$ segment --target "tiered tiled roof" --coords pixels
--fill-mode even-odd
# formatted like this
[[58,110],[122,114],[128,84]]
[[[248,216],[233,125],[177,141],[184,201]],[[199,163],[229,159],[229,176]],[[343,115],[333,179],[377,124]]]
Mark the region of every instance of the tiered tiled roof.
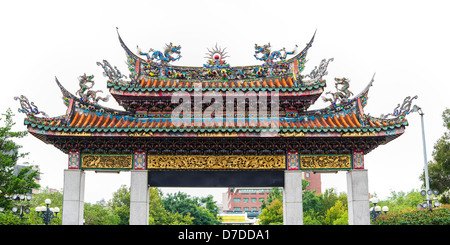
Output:
[[[219,126],[203,121],[200,126],[192,120],[191,125],[175,126],[169,118],[140,118],[121,116],[116,116],[109,114],[103,114],[90,111],[79,111],[74,113],[73,117],[67,124],[64,119],[59,118],[47,120],[38,120],[26,119],[25,123],[35,129],[56,132],[96,132],[100,133],[107,132],[205,132],[228,132],[232,131],[241,132],[259,132],[262,130],[271,128],[269,122],[257,121],[253,124],[247,120],[240,126],[236,118],[233,126]],[[319,116],[309,120],[305,119],[291,118],[279,118],[279,125],[280,132],[349,132],[378,132],[382,130],[388,130],[402,127],[407,125],[406,118],[399,121],[377,119],[373,118],[367,119],[368,124],[363,127],[363,121],[359,119],[356,113],[350,112],[351,113],[325,115]]]
[[[251,121],[247,118],[245,119],[235,118],[233,124],[227,125],[224,120],[221,126],[215,124],[211,121],[204,120],[199,124],[194,118],[189,125],[175,126],[170,118],[140,118],[124,112],[102,107],[88,106],[61,87],[66,101],[71,100],[68,110],[67,115],[55,118],[34,118],[30,117],[25,120],[25,124],[29,125],[33,133],[44,132],[48,134],[56,134],[64,132],[102,134],[121,137],[130,133],[154,133],[146,136],[157,136],[160,132],[164,136],[171,136],[165,133],[218,133],[229,132],[249,133],[248,137],[272,128],[268,120],[259,120]],[[327,136],[323,133],[338,133],[340,137],[347,133],[366,133],[376,135],[380,132],[401,129],[408,124],[406,119],[383,119],[366,116],[361,110],[366,103],[368,91],[373,81],[356,97],[344,104],[319,110],[300,113],[298,117],[292,118],[282,117],[278,118],[279,133],[286,133],[279,136],[288,137],[305,136],[291,133],[306,133],[310,135],[317,134],[322,137]],[[395,134],[401,134],[404,130],[400,130]],[[336,134],[330,134],[330,137],[336,137]],[[362,107],[357,105],[363,101]],[[172,135],[178,138],[179,134]],[[242,123],[238,122],[243,119]]]
[[[89,97],[78,97],[68,91],[56,80],[63,94],[63,99],[68,109],[64,115],[57,117],[40,117],[29,114],[25,121],[30,133],[50,144],[57,138],[66,140],[98,137],[105,138],[143,138],[152,139],[205,137],[219,139],[226,137],[245,138],[265,137],[261,132],[276,131],[269,137],[298,139],[325,138],[338,139],[346,137],[361,138],[380,138],[374,144],[385,143],[401,135],[408,123],[405,118],[382,119],[369,116],[364,113],[364,107],[367,103],[369,89],[372,85],[373,79],[363,91],[352,98],[346,99],[319,110],[307,110],[310,104],[315,102],[325,89],[326,83],[322,77],[326,74],[326,62],[321,63],[321,69],[314,74],[302,76],[296,68],[301,68],[298,63],[304,62],[305,55],[314,38],[309,42],[304,50],[291,59],[272,65],[270,69],[277,69],[277,65],[295,65],[294,69],[288,69],[278,76],[253,77],[242,79],[211,79],[204,77],[200,80],[187,77],[183,79],[139,74],[146,71],[140,68],[149,66],[159,68],[170,67],[178,71],[210,69],[203,67],[178,67],[148,63],[131,52],[119,37],[121,44],[126,50],[130,66],[135,67],[134,74],[130,75],[131,81],[127,82],[105,62],[103,66],[106,75],[110,78],[107,84],[111,94],[121,105],[125,104],[126,111],[113,109],[102,106],[96,102],[88,101]],[[160,101],[169,97],[175,91],[183,91],[192,92],[199,83],[203,91],[215,91],[224,95],[226,91],[278,91],[284,100],[280,100],[285,111],[271,121],[255,118],[250,119],[244,115],[238,115],[231,124],[227,123],[225,115],[222,124],[212,121],[194,118],[188,123],[177,127],[164,109],[160,109],[160,114],[143,113],[139,115],[139,110],[149,110],[161,103],[161,108],[171,108],[170,100]],[[256,69],[255,65],[250,67],[238,67],[244,71]],[[157,103],[142,109],[145,104],[151,101]],[[137,106],[130,110],[132,104],[136,102]],[[267,65],[257,66],[265,70]],[[90,88],[86,82],[84,89]]]

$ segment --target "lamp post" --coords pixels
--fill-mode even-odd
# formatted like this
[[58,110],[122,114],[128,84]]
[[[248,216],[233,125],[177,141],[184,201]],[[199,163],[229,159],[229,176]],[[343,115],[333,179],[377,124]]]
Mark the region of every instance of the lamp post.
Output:
[[[437,198],[431,198],[431,195],[437,195],[440,193],[436,190],[432,191],[429,188],[427,191],[423,190],[421,191],[421,195],[424,196],[426,195],[428,197],[423,201],[427,201],[421,204],[418,204],[418,207],[421,208],[427,209],[430,211],[432,211],[433,207],[436,208],[440,206],[440,204],[437,200]],[[433,202],[434,200],[434,204]]]
[[31,200],[32,198],[31,194],[29,193],[25,195],[23,194],[15,194],[10,198],[13,200],[20,203],[15,203],[13,209],[12,207],[12,212],[15,213],[19,212],[19,218],[22,219],[29,219],[24,217],[24,214],[28,214],[30,213],[29,204],[21,202],[22,201],[26,200],[27,202]]
[[[425,203],[417,205],[420,207],[425,209],[428,208],[431,212],[434,205],[434,207],[439,207],[440,205],[436,198],[432,199],[430,195],[437,195],[439,194],[437,190],[431,191],[429,181],[428,168],[426,150],[425,136],[424,125],[424,121],[423,117],[424,113],[420,107],[417,107],[416,111],[418,112],[421,117],[421,123],[422,133],[423,145],[424,165],[425,179],[426,191],[424,190],[421,191],[421,195],[424,196],[426,195]],[[433,199],[435,201],[433,206],[432,203]]]
[[425,180],[426,190],[428,190],[426,194],[428,201],[430,198],[430,194],[428,193],[432,191],[430,189],[429,186],[428,167],[427,163],[426,144],[425,140],[424,121],[423,116],[424,114],[421,108],[419,106],[417,110],[421,118],[421,124],[422,132],[423,146],[424,164]]
[[38,217],[42,218],[45,225],[48,225],[51,221],[51,219],[55,218],[60,211],[58,207],[53,208],[49,208],[50,203],[51,205],[51,200],[46,198],[45,203],[47,206],[36,207],[35,211],[37,212]]
[[370,214],[372,222],[376,220],[383,211],[385,215],[389,210],[390,209],[386,206],[383,206],[382,208],[379,206],[377,206],[378,200],[376,197],[374,197],[369,200],[374,204],[374,207],[370,208]]

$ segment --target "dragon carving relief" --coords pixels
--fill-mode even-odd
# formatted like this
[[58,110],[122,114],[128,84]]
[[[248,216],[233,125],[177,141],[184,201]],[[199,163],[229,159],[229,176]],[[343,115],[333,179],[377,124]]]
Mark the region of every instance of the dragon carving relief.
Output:
[[[324,94],[331,94],[331,98],[323,97],[324,102],[331,102],[332,104],[343,103],[347,102],[349,98],[349,97],[354,94],[349,90],[349,85],[350,80],[346,78],[335,78],[336,84],[335,82],[335,87],[337,91],[333,93],[329,91]],[[339,85],[341,85],[340,89]]]
[[401,106],[399,103],[395,109],[394,109],[393,113],[391,113],[384,115],[379,116],[383,119],[385,119],[389,117],[390,116],[392,116],[396,118],[400,117],[404,117],[410,113],[415,112],[421,110],[419,109],[421,108],[416,105],[412,106],[412,102],[413,100],[418,98],[417,94],[416,96],[410,97],[412,96],[407,96],[404,100]]
[[[142,52],[139,47],[137,47],[139,55],[146,56],[148,62],[158,62],[159,60],[159,64],[163,65],[167,65],[170,62],[176,61],[180,59],[182,56],[180,55],[181,51],[180,52],[181,46],[179,45],[173,45],[171,42],[170,44],[166,44],[163,52],[155,50],[151,48],[148,52]],[[176,54],[179,56],[177,57],[172,57],[172,54]]]
[[78,77],[80,88],[75,94],[79,95],[82,101],[85,102],[93,104],[93,103],[97,104],[100,100],[107,102],[109,99],[109,95],[106,97],[101,97],[97,96],[98,91],[99,92],[103,92],[100,90],[91,90],[91,89],[94,85],[95,84],[93,80],[94,76],[92,75],[88,76],[85,74],[79,77]]
[[[255,44],[255,52],[254,57],[258,60],[264,61],[267,64],[274,64],[275,60],[279,59],[283,61],[287,58],[288,55],[291,55],[295,53],[297,46],[296,44],[294,51],[289,52],[288,53],[284,47],[281,49],[277,51],[271,51],[271,46],[269,42],[268,44],[266,44],[261,46],[257,44]],[[262,56],[260,57],[257,56],[261,54]]]

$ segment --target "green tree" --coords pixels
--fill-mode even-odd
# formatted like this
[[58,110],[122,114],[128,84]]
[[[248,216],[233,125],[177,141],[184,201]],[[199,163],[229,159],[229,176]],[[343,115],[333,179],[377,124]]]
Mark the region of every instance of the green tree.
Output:
[[280,188],[276,187],[275,187],[271,189],[266,199],[267,200],[262,200],[262,203],[260,207],[260,210],[264,210],[265,209],[275,200],[281,200],[281,203],[283,198],[282,195],[282,191]]
[[347,219],[348,221],[348,212],[346,208],[340,200],[336,200],[335,204],[331,208],[327,210],[324,218],[322,224],[327,225],[346,225],[348,224]]
[[322,208],[321,205],[322,205],[320,197],[320,195],[316,195],[316,191],[314,189],[313,191],[309,190],[305,190],[303,193],[303,212],[308,213],[313,213],[318,212],[323,209]]
[[389,212],[385,215],[380,216],[371,224],[378,225],[446,225],[450,225],[450,206],[444,204],[442,207],[435,209],[431,212],[429,210],[423,209],[412,208],[398,211]]
[[325,215],[327,211],[328,210],[335,205],[338,200],[340,201],[344,208],[347,208],[347,197],[345,193],[341,193],[340,195],[337,194],[335,189],[333,188],[329,188],[331,189],[326,189],[325,192],[319,195],[320,199],[319,212],[320,214]]
[[[327,224],[331,225],[344,224],[348,224],[347,197],[346,193],[337,194],[335,188],[328,189],[322,194],[316,194],[315,190],[311,191],[306,189],[309,181],[305,180],[302,180],[303,198],[303,223],[307,225],[316,225]],[[272,188],[265,202],[264,200],[261,206],[262,213],[259,217],[261,224],[282,224],[283,220],[282,204],[283,200],[282,192],[280,188]],[[343,212],[335,206],[338,201],[340,209],[342,206]],[[276,199],[277,201],[276,205],[271,205]],[[331,216],[338,211],[339,215]],[[324,220],[327,218],[327,211],[328,213],[328,220]]]
[[[216,213],[218,209],[214,208],[215,204],[214,202],[210,203],[203,202],[201,198],[195,197],[191,197],[185,193],[179,192],[175,194],[169,194],[161,200],[165,209],[174,214],[178,213],[184,216],[189,214],[193,219],[193,225],[217,225],[221,224],[218,218]],[[203,200],[212,200],[212,197],[209,197]],[[208,209],[212,207],[214,209]]]
[[0,225],[28,225],[32,223],[27,219],[20,219],[17,214],[13,213],[14,212],[4,210],[3,212],[0,212]]
[[38,193],[32,195],[32,199],[30,201],[30,206],[31,212],[29,216],[30,220],[29,220],[31,224],[44,224],[43,219],[37,216],[35,208],[39,206],[46,206],[45,202],[46,198],[51,200],[50,208],[54,207],[58,207],[60,209],[60,213],[58,213],[56,217],[51,220],[51,225],[62,225],[62,209],[63,197],[63,193],[58,191],[52,193],[47,186],[46,188],[41,188]]
[[108,207],[110,207],[113,213],[119,217],[120,221],[119,220],[119,225],[127,225],[129,224],[130,212],[130,188],[124,185],[122,185],[117,191],[113,193],[113,195],[112,199],[107,203]]
[[[277,187],[273,187],[275,188],[271,188],[271,189],[268,196],[267,196],[266,200],[262,200],[262,205],[261,203],[260,209],[262,210],[269,206],[272,202],[273,200],[277,199],[281,201],[282,203],[283,199],[283,194],[282,189],[281,189]],[[306,188],[308,185],[309,181],[302,179],[302,190],[306,190]]]
[[[450,189],[450,109],[447,108],[443,113],[442,116],[444,122],[443,125],[447,130],[441,138],[435,143],[432,155],[434,159],[428,163],[428,170],[430,189],[437,189],[441,193],[445,192],[445,191]],[[425,177],[424,172],[419,179],[425,182]]]
[[50,199],[51,201],[50,207],[57,207],[61,210],[56,217],[52,219],[50,225],[61,225],[61,218],[63,196],[61,192],[50,192],[48,188],[39,189],[39,193],[32,194],[32,199],[29,201],[16,201],[16,204],[20,204],[27,205],[31,213],[23,215],[24,219],[20,219],[18,213],[13,213],[9,210],[4,210],[4,212],[0,214],[0,225],[43,225],[44,223],[42,218],[38,217],[37,213],[35,210],[36,207],[41,206],[46,206],[45,199]]
[[84,225],[119,225],[120,221],[120,217],[104,204],[103,203],[99,203],[95,204],[85,203],[84,206],[84,218],[85,222]]
[[268,206],[262,210],[262,212],[259,216],[260,221],[258,222],[262,225],[279,225],[283,224],[283,201],[277,198],[274,198]]
[[[162,199],[162,194],[160,190],[156,188],[149,188],[149,225],[189,225],[194,224],[192,220],[195,219],[188,213],[181,213],[176,211],[172,212],[172,210],[167,210],[164,206]],[[112,199],[108,203],[108,207],[113,211],[111,212],[119,218],[119,225],[129,225],[130,209],[130,188],[124,185],[123,185],[114,193]]]
[[11,209],[13,205],[12,199],[8,198],[14,194],[24,194],[29,192],[34,188],[39,188],[39,185],[34,182],[38,174],[37,170],[32,172],[31,167],[22,168],[16,176],[14,173],[14,168],[16,165],[18,160],[29,153],[19,153],[19,150],[22,146],[16,144],[13,140],[21,138],[27,135],[27,131],[12,131],[12,127],[16,124],[13,120],[14,115],[10,108],[4,113],[2,114],[3,118],[0,118],[0,137],[0,207],[7,209]]
[[216,217],[218,217],[219,212],[219,208],[217,206],[216,201],[214,201],[214,199],[212,195],[208,195],[208,196],[200,198],[200,201],[205,208]]
[[[315,192],[309,191],[304,191],[303,198],[304,220],[304,224],[315,225],[340,225],[348,223],[347,198],[346,193],[337,194],[335,188],[331,188],[326,190],[321,194],[315,194]],[[337,212],[340,215],[336,215]],[[343,212],[341,209],[342,206]]]
[[418,190],[413,189],[409,192],[405,192],[401,191],[397,192],[395,191],[391,191],[390,195],[388,196],[386,200],[380,200],[377,205],[381,207],[386,206],[389,208],[389,212],[399,211],[406,210],[417,207],[419,203],[422,203],[425,197],[422,196]]
[[450,204],[450,189],[446,191],[440,194],[439,193],[438,200],[441,204]]
[[303,224],[306,225],[322,225],[322,220],[325,218],[317,212],[312,211],[308,211],[303,213]]
[[165,209],[161,199],[162,195],[161,191],[157,188],[150,188],[149,197],[150,195],[149,206],[149,224],[152,225],[192,225],[193,216],[191,218],[190,214],[182,215],[179,212],[173,213]]

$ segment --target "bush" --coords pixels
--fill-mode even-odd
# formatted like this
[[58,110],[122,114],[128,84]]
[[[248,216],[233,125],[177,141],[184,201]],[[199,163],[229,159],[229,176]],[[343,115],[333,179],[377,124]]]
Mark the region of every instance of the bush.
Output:
[[393,212],[389,212],[385,215],[382,215],[375,220],[372,224],[377,225],[450,225],[450,205],[444,205],[439,208],[434,209],[431,211],[423,209],[414,209],[404,210]]

